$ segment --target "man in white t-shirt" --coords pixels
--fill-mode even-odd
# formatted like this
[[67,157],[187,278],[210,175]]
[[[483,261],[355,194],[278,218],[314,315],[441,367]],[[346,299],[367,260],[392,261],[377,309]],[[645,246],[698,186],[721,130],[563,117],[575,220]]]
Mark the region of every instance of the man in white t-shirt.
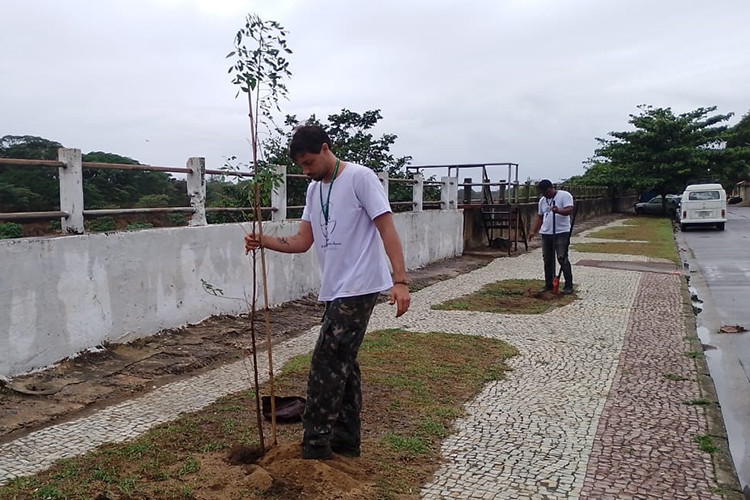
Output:
[[570,241],[571,223],[571,215],[574,211],[574,198],[569,192],[562,190],[557,190],[549,180],[545,179],[538,183],[538,190],[541,195],[538,205],[538,218],[534,227],[528,236],[530,240],[539,232],[542,237],[542,247],[545,277],[545,286],[543,291],[552,291],[555,269],[555,254],[561,267],[565,283],[561,293],[568,294],[573,293],[573,282],[571,265],[568,258],[568,250]]
[[[317,126],[303,126],[296,129],[290,144],[290,156],[312,180],[307,189],[306,201],[298,233],[291,237],[263,235],[251,234],[245,236],[246,253],[261,247],[288,253],[303,253],[314,245],[321,271],[321,284],[319,298],[326,306],[321,331],[312,356],[303,423],[302,457],[309,459],[329,459],[334,452],[347,456],[359,456],[361,439],[361,375],[356,357],[379,293],[390,289],[390,303],[397,305],[397,318],[409,309],[410,297],[401,242],[395,228],[389,202],[378,177],[370,168],[339,160],[331,150],[331,140],[325,131]],[[390,260],[393,273],[392,280],[382,248]]]

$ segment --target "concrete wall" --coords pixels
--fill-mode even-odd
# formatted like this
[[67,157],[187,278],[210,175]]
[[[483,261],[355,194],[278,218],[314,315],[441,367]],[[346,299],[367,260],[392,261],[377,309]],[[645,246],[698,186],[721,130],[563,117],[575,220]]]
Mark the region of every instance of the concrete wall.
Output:
[[[199,321],[216,314],[235,314],[249,311],[243,296],[252,292],[252,260],[244,255],[243,228],[240,224],[217,225],[92,234],[59,237],[0,240],[0,376],[9,377],[48,365],[104,342],[123,342],[151,335],[161,330]],[[463,215],[457,210],[395,214],[395,222],[404,247],[408,269],[414,269],[433,261],[460,255],[463,250]],[[313,249],[304,254],[266,253],[269,301],[272,306],[316,292],[319,285],[319,272]],[[264,232],[280,235],[297,233],[298,221],[267,223]],[[201,279],[223,291],[223,297],[212,295],[203,289]],[[258,261],[258,279],[260,283],[260,265]]]

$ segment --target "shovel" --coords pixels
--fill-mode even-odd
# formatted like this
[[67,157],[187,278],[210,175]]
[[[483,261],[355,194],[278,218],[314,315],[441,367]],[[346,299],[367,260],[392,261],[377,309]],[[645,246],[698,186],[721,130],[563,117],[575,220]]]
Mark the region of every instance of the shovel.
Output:
[[562,272],[562,266],[560,266],[560,270],[558,272],[556,276],[553,280],[552,292],[555,294],[559,294],[559,287],[560,279]]
[[[556,276],[553,280],[553,291],[554,295],[559,293],[559,284],[561,275],[563,270],[561,265],[559,270],[556,275]],[[572,236],[573,227],[575,222],[575,216],[577,212],[577,206],[571,218],[570,231],[570,235]],[[554,239],[556,238],[555,231],[555,215],[553,211],[553,247],[554,245]]]
[[[556,220],[555,213],[553,210],[553,262],[556,267],[557,256],[556,241]],[[560,278],[562,271],[562,266],[560,266],[560,269],[556,276],[553,280],[552,289],[552,294],[559,294],[559,286]]]

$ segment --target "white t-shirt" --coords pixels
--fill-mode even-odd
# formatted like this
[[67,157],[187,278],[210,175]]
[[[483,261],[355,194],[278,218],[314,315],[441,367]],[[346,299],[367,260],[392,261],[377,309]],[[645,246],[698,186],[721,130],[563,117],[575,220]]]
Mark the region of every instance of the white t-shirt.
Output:
[[[330,184],[314,180],[308,187],[302,219],[311,223],[315,249],[321,269],[321,288],[319,294],[319,301],[330,301],[337,298],[355,296],[384,291],[393,286],[379,233],[373,221],[377,217],[392,210],[379,179],[372,169],[352,163],[346,163],[345,167]],[[323,206],[328,206],[328,222],[323,212]]]
[[560,208],[566,208],[574,205],[574,200],[572,196],[569,192],[562,190],[556,190],[555,196],[552,198],[541,197],[538,203],[538,214],[543,217],[543,222],[539,233],[545,235],[553,235],[553,215],[554,217],[554,234],[566,233],[571,231],[571,219],[569,215],[554,214],[551,210],[554,205]]

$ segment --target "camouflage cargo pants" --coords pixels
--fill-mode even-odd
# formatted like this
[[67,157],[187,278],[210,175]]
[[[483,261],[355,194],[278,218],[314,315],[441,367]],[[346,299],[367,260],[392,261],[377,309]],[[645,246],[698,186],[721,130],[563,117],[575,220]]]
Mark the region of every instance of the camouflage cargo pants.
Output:
[[303,418],[303,449],[333,450],[337,452],[358,454],[361,439],[360,430],[361,424],[360,415],[362,404],[361,375],[357,357],[368,323],[379,293],[336,299],[327,303],[322,326],[312,357],[308,383],[306,406]]

